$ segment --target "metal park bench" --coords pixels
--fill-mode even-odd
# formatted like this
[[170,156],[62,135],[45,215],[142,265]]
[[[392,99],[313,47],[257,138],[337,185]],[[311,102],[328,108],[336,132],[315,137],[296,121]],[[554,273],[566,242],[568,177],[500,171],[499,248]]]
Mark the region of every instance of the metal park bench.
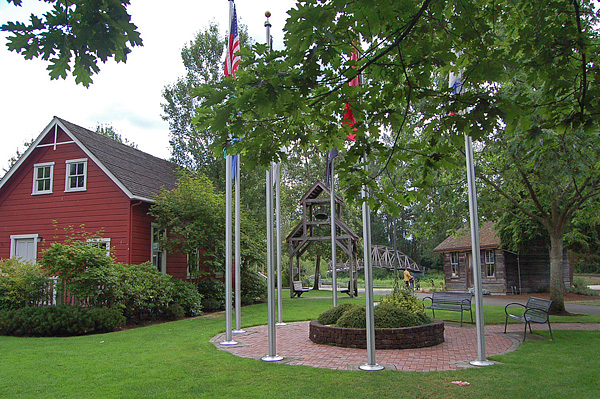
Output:
[[294,281],[292,287],[292,299],[294,296],[301,297],[302,294],[309,291],[309,288],[304,288],[301,281]]
[[[531,334],[531,323],[548,324],[548,326],[552,340],[553,340],[553,336],[549,319],[549,312],[552,302],[551,300],[547,300],[534,297],[530,297],[525,305],[518,303],[510,303],[505,306],[506,319],[505,320],[505,328],[504,333],[506,333],[507,322],[509,318],[516,320],[525,324],[523,341],[525,341],[527,329],[528,325]],[[509,313],[509,307],[515,307],[518,306],[525,309],[523,315],[519,314]]]
[[426,309],[431,309],[433,313],[433,317],[435,317],[435,310],[457,311],[461,313],[461,327],[463,322],[463,311],[469,311],[471,315],[471,323],[473,323],[471,304],[472,295],[470,293],[435,291],[432,296],[425,297],[423,300],[424,305],[427,298],[431,301],[431,306],[423,306]]

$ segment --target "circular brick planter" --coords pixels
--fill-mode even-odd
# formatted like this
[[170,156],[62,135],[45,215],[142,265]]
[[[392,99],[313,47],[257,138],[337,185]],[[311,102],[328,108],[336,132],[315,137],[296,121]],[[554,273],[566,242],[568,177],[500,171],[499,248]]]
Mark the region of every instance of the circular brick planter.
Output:
[[[375,349],[408,349],[434,346],[444,342],[444,323],[440,320],[434,320],[433,323],[421,326],[402,328],[375,328]],[[325,344],[344,347],[359,348],[366,349],[366,329],[360,329],[344,328],[322,325],[316,320],[310,321],[309,334],[310,340],[318,344]]]

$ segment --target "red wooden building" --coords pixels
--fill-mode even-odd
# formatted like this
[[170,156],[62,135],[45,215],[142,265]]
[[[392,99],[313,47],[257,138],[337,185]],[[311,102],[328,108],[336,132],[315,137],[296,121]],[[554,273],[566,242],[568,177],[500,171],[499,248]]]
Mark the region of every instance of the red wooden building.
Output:
[[187,274],[187,256],[179,253],[167,253],[158,246],[157,237],[164,233],[153,226],[153,220],[148,211],[153,201],[153,197],[161,188],[172,189],[177,185],[176,165],[148,154],[66,121],[55,117],[17,162],[0,181],[0,258],[17,257],[34,262],[40,258],[42,249],[55,241],[62,242],[70,225],[77,231],[83,225],[86,232],[91,233],[101,231],[101,238],[90,240],[91,244],[110,249],[117,261],[129,264],[137,264],[150,261],[162,272],[180,278],[185,278]]

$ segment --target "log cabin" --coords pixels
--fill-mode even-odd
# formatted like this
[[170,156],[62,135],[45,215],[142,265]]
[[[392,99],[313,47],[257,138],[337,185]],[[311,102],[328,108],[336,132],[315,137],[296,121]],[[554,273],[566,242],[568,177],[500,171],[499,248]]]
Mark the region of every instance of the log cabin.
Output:
[[[490,293],[503,294],[533,293],[548,290],[550,285],[550,265],[548,245],[543,237],[535,238],[520,246],[518,253],[504,249],[500,238],[495,229],[494,222],[485,222],[480,228],[480,237],[482,288],[490,291]],[[473,268],[470,229],[465,228],[460,230],[454,235],[447,238],[435,248],[434,252],[442,253],[443,258],[446,291],[466,291],[473,287]],[[565,249],[563,259],[563,280],[566,288],[570,288],[573,277],[573,266],[569,258],[568,251]]]

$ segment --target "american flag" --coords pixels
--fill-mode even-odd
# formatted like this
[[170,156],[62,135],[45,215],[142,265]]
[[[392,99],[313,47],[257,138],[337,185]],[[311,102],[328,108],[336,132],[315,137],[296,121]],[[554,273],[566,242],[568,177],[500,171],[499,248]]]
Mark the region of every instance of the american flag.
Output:
[[238,68],[240,57],[238,53],[240,49],[240,45],[238,29],[237,15],[235,5],[233,1],[234,0],[230,0],[230,14],[231,18],[230,25],[228,45],[225,64],[225,70],[224,72],[226,76],[235,76],[235,72]]

